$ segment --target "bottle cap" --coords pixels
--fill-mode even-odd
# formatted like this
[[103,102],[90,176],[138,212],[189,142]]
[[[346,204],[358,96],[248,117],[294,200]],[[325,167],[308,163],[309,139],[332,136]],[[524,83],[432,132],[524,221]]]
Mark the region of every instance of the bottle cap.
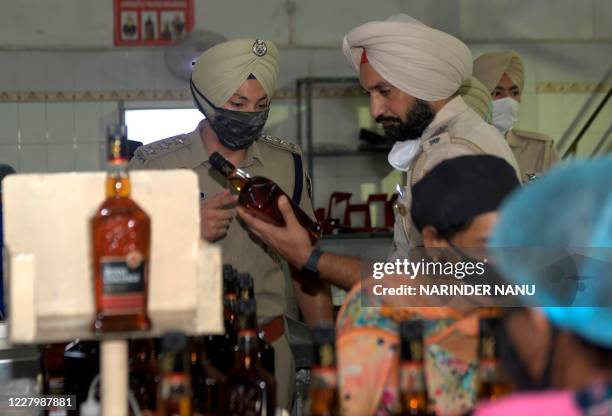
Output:
[[180,352],[185,350],[187,346],[187,337],[183,333],[177,332],[169,332],[163,336],[162,343],[162,352]]

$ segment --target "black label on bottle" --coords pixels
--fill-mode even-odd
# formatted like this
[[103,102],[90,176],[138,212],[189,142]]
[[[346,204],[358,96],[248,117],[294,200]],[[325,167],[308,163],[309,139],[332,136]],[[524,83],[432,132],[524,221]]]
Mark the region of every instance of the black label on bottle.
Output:
[[134,267],[130,267],[126,261],[101,261],[101,273],[103,285],[103,294],[117,294],[137,292],[142,292],[144,288],[145,261],[140,262],[138,266]]

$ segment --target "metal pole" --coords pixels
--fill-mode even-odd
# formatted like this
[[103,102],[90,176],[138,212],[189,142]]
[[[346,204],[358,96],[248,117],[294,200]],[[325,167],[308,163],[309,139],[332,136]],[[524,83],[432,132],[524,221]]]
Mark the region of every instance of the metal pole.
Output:
[[128,340],[101,340],[100,345],[101,390],[101,404],[102,416],[128,416],[128,393],[129,389],[128,376]]

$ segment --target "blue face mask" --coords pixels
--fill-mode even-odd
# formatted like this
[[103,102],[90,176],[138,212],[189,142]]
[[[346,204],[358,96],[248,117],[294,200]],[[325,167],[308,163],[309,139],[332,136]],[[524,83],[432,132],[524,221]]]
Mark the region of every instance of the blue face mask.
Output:
[[[202,94],[191,80],[190,85],[191,91],[198,109],[207,117],[211,127],[217,136],[223,146],[232,150],[238,150],[247,148],[260,137],[269,113],[269,105],[264,111],[254,112],[233,111],[216,106]],[[197,98],[198,96],[205,100],[214,110],[214,117],[209,117],[200,104]]]

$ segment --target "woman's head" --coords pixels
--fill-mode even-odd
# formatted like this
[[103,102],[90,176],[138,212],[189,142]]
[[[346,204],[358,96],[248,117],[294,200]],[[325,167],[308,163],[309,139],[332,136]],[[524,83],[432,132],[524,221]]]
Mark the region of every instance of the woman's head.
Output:
[[475,155],[460,157],[446,160],[437,165],[413,186],[411,212],[414,224],[421,233],[426,247],[447,247],[451,245],[463,247],[484,247],[497,218],[496,212],[503,199],[520,185],[513,167],[502,159],[491,155]]

